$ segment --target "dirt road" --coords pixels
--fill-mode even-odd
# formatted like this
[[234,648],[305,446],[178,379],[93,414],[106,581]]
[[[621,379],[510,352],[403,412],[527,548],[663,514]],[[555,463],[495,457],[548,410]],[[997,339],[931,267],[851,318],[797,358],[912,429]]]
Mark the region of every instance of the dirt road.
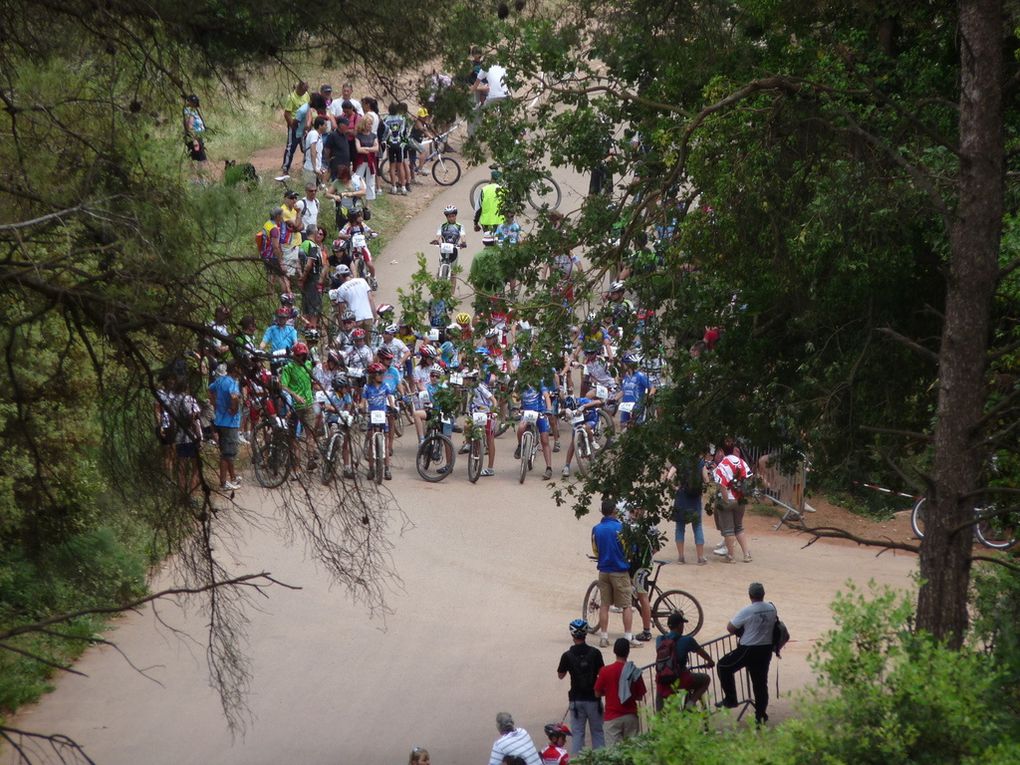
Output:
[[[578,522],[566,508],[556,508],[537,470],[523,487],[516,483],[508,435],[497,441],[496,476],[469,485],[463,461],[442,485],[422,483],[413,469],[413,434],[397,442],[391,490],[412,523],[395,542],[394,563],[404,582],[388,596],[393,615],[374,621],[335,590],[299,547],[288,547],[271,531],[254,531],[238,545],[237,570],[265,570],[302,590],[276,590],[251,617],[248,649],[255,669],[250,702],[253,720],[244,738],[231,739],[206,674],[202,617],[162,606],[161,617],[195,637],[197,643],[178,639],[149,612],[120,619],[108,637],[160,684],[139,675],[111,648],[91,649],[76,666],[89,677],[62,676],[55,691],[11,722],[18,728],[67,734],[84,744],[97,763],[116,765],[402,763],[413,745],[428,747],[437,765],[484,763],[495,734],[494,715],[504,709],[539,740],[543,723],[560,719],[566,707],[566,683],[554,675],[559,655],[570,644],[566,624],[578,615],[581,598],[595,571],[587,557],[592,515]],[[720,635],[728,618],[745,603],[747,583],[760,579],[794,635],[781,663],[782,696],[769,711],[774,721],[789,713],[788,692],[810,682],[806,656],[832,622],[826,604],[847,579],[908,586],[915,559],[823,542],[804,549],[805,538],[786,530],[775,532],[764,518],[753,518],[751,524],[753,564],[665,567],[660,583],[695,592],[706,611],[702,638]],[[444,205],[452,201],[465,208],[468,189],[485,171],[477,168],[436,199],[378,257],[382,298],[392,300],[415,266],[414,255],[434,235]],[[245,488],[238,501],[273,514],[273,497],[257,488]],[[647,645],[634,651],[636,661],[652,660],[654,650]],[[611,617],[611,635],[621,631],[619,616]],[[567,186],[581,187],[581,179],[566,177]]]

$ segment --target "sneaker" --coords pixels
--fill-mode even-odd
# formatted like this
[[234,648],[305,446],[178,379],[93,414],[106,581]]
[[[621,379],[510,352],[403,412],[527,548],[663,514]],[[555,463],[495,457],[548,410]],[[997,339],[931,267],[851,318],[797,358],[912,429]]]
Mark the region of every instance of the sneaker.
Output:
[[486,467],[481,470],[480,476],[487,477],[494,476],[494,469]]
[[224,488],[231,490],[236,490],[241,488],[241,485],[239,481],[228,481],[223,484]]
[[556,440],[558,441],[554,441],[552,452],[556,453],[560,452],[561,448],[561,446],[560,441]]
[[723,699],[715,703],[715,708],[735,708],[739,706],[738,702]]
[[732,556],[727,555],[725,555],[722,562],[728,564],[735,564],[736,560]]
[[391,472],[389,468],[384,469],[384,479],[387,480],[392,480],[392,477]]
[[608,637],[604,636],[599,638],[599,646],[605,648],[603,647],[608,647],[609,645]]
[[652,636],[649,630],[645,630],[635,636],[635,640],[642,642],[646,642],[651,640]]
[[543,474],[543,480],[547,480],[551,479],[552,475],[552,470],[551,466],[547,466]]
[[697,562],[699,566],[707,565],[709,561],[705,558],[699,558]]
[[401,193],[404,195],[408,195],[410,192],[410,188],[409,190],[408,186],[403,186],[402,189]]
[[461,455],[469,453],[470,447],[468,443],[464,443],[460,448],[457,453]]
[[374,469],[370,467],[366,471],[366,475],[369,480],[373,480],[374,478],[375,472],[374,474]]
[[568,466],[564,466],[561,472],[561,476],[565,478],[570,476],[570,467]]
[[521,447],[518,443],[518,445],[514,452],[514,459],[519,460],[521,459]]
[[748,563],[752,562],[752,557],[750,553],[749,552],[744,554],[743,559],[744,563]]
[[721,543],[713,550],[713,554],[719,556],[727,556],[727,549],[725,543]]
[[220,488],[220,492],[224,493],[228,492],[232,492],[236,487],[228,482],[221,484]]
[[285,173],[278,176],[274,177],[274,180],[278,182],[282,182],[286,181],[290,179],[290,175]]
[[631,647],[640,647],[644,644],[635,637],[632,637],[629,642]]
[[243,444],[249,444],[250,442],[247,436],[242,433],[238,435],[238,441]]

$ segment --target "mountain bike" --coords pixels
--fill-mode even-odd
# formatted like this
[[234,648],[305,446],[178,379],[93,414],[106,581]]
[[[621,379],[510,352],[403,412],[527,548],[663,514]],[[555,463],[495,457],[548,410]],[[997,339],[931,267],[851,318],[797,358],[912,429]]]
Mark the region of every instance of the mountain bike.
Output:
[[471,483],[476,483],[481,475],[483,458],[488,454],[486,435],[486,430],[489,420],[489,414],[485,412],[473,412],[467,427],[469,449],[468,454],[468,478]]
[[[343,410],[335,412],[323,412],[325,435],[319,442],[320,460],[320,479],[323,484],[328,485],[336,476],[338,465],[343,463],[345,456],[349,461],[352,469],[358,465],[351,448],[350,432],[355,423],[355,417],[349,412]],[[323,392],[322,397],[326,403],[335,403],[327,395]]]
[[[973,508],[976,519],[974,526],[974,533],[979,542],[990,549],[1007,550],[1013,547],[1017,542],[1020,523],[1020,515],[1016,512],[1001,512],[993,505]],[[925,512],[926,498],[922,497],[915,504],[911,513],[911,526],[918,540],[925,537]]]
[[430,407],[426,427],[425,435],[422,442],[418,447],[416,457],[416,467],[419,474],[426,481],[435,483],[444,480],[452,471],[456,456],[456,450],[450,438],[443,432],[446,425],[452,425],[452,421],[444,415],[435,407]]
[[533,465],[539,442],[537,426],[538,419],[542,413],[532,410],[524,410],[521,414],[521,420],[525,425],[525,430],[521,437],[520,448],[520,468],[519,483],[523,484],[528,472],[533,469]]
[[466,246],[465,244],[457,244],[450,242],[442,242],[438,245],[440,254],[440,264],[437,271],[437,278],[442,281],[450,281],[452,274],[453,261],[457,256],[457,251],[458,247],[462,248]]
[[[420,167],[424,167],[425,163],[432,162],[431,174],[436,183],[442,186],[450,186],[456,183],[461,177],[461,168],[458,162],[443,153],[452,151],[449,147],[447,142],[451,133],[459,127],[460,123],[456,123],[450,129],[434,138],[422,142],[423,151],[431,145],[427,155],[420,162]],[[416,172],[412,167],[412,171]]]
[[293,432],[285,418],[276,413],[262,418],[254,428],[251,437],[252,465],[256,480],[261,487],[269,489],[278,487],[286,481],[293,467]]
[[[675,611],[679,612],[687,619],[683,635],[694,635],[703,627],[704,616],[702,607],[693,595],[683,590],[673,589],[664,591],[659,588],[657,581],[662,568],[669,561],[655,560],[656,566],[652,575],[642,577],[641,571],[635,576],[631,599],[632,607],[638,609],[637,589],[643,582],[648,584],[647,590],[651,606],[652,621],[659,632],[664,635],[668,630],[667,619]],[[601,597],[597,579],[590,584],[583,599],[581,617],[589,623],[589,632],[594,633],[598,628]]]
[[366,441],[366,455],[368,463],[368,478],[378,484],[382,483],[385,471],[386,439],[384,428],[387,423],[388,412],[384,410],[370,410]]
[[[584,477],[589,473],[592,460],[596,455],[597,445],[593,435],[589,433],[585,423],[585,414],[579,410],[565,410],[562,417],[570,422],[572,429],[572,437],[577,470],[579,476]],[[598,422],[594,427],[598,428]]]
[[[529,204],[536,212],[557,210],[561,204],[562,198],[561,188],[549,172],[545,171],[540,176],[528,189],[527,198]],[[473,210],[477,211],[481,203],[481,189],[493,181],[489,179],[483,179],[474,184],[469,195],[470,202]]]

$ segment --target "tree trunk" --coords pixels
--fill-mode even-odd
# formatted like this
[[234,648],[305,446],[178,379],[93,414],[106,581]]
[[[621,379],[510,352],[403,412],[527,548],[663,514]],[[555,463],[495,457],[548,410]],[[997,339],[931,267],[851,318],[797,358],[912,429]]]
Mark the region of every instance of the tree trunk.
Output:
[[977,487],[987,456],[976,428],[986,401],[985,381],[990,314],[997,278],[1004,195],[1003,81],[1003,21],[1001,0],[960,0],[961,93],[960,98],[960,165],[957,206],[951,234],[951,256],[943,331],[939,355],[939,387],[937,417],[934,435],[934,474],[920,568],[923,581],[918,600],[917,625],[958,648],[967,628],[967,601],[973,540],[973,497],[964,498]]

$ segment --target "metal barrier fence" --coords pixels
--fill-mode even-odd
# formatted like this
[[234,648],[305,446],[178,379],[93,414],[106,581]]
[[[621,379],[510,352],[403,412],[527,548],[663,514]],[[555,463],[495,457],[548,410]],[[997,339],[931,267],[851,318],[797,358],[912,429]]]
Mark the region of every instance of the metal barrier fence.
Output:
[[[737,648],[738,642],[737,635],[726,634],[700,644],[717,665],[723,656]],[[745,670],[740,670],[735,677],[739,713],[737,719],[741,719],[749,708],[753,708],[753,695],[749,673]],[[647,691],[641,703],[647,710],[646,717],[655,714],[656,693],[655,674],[655,661],[650,664],[640,667]],[[714,707],[715,703],[722,700],[722,693],[717,674],[704,664],[690,666],[691,671],[708,673],[711,679],[708,692],[703,698],[703,703],[707,702],[710,709]],[[778,661],[773,661],[769,670],[778,689]]]
[[760,448],[753,446],[743,446],[742,451],[743,457],[750,466],[752,471],[763,483],[759,495],[786,510],[775,527],[776,531],[788,520],[800,520],[804,512],[814,512],[805,502],[806,481],[808,465],[806,458],[802,458],[794,466],[785,465],[786,472],[780,470],[778,466],[779,451],[771,448]]

